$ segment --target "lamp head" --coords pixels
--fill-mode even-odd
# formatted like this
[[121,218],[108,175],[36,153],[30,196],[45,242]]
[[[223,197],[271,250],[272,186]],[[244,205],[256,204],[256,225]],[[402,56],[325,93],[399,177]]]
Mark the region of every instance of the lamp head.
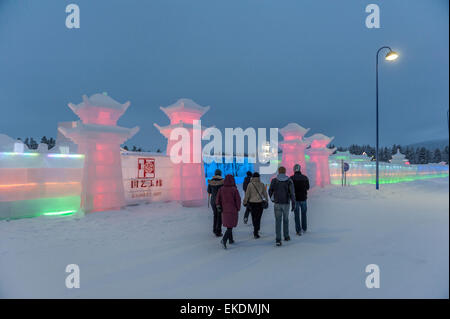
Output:
[[385,60],[389,61],[393,61],[397,59],[399,56],[400,55],[396,52],[391,50],[387,55],[386,54]]

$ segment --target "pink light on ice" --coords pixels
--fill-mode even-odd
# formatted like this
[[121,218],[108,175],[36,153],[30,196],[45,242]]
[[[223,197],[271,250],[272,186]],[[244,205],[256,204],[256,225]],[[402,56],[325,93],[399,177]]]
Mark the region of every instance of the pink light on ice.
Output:
[[[169,139],[171,131],[176,128],[181,127],[186,128],[189,133],[189,138],[190,162],[175,164],[173,168],[172,191],[172,200],[180,200],[183,206],[200,206],[205,204],[206,195],[204,169],[201,153],[201,148],[197,150],[194,149],[194,130],[193,121],[200,120],[201,116],[209,110],[209,107],[203,107],[188,99],[180,99],[174,104],[167,107],[161,107],[161,110],[170,118],[170,125],[163,127],[154,124],[163,135],[168,138],[167,153],[169,157],[173,146],[178,143]],[[194,156],[202,160],[200,163],[193,163]],[[193,152],[200,152],[199,155]]]
[[302,137],[310,130],[305,128],[295,123],[291,123],[286,126],[279,131],[283,137],[283,142],[279,143],[282,150],[282,165],[286,168],[288,176],[293,175],[293,166],[300,163],[303,174],[306,174],[306,170],[305,149],[310,143]]
[[335,137],[328,137],[322,134],[315,134],[305,139],[310,142],[311,148],[306,151],[310,157],[310,162],[315,163],[315,184],[321,187],[325,186],[330,184],[329,157],[336,149],[330,149],[326,147]]
[[83,209],[87,212],[101,211],[113,209],[119,209],[125,205],[120,150],[120,145],[138,132],[138,127],[131,129],[116,126],[117,121],[129,107],[130,103],[121,104],[102,94],[96,94],[90,97],[83,96],[83,102],[77,105],[69,104],[69,106],[81,120],[77,122],[71,127],[58,127],[59,131],[77,144],[79,153],[85,154],[85,162],[82,189],[81,204]]

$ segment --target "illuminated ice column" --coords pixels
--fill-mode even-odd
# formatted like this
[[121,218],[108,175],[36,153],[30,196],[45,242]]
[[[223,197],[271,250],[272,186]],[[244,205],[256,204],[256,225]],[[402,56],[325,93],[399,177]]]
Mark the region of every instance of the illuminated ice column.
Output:
[[293,175],[293,166],[296,164],[301,164],[301,169],[303,174],[307,174],[306,168],[305,151],[306,147],[309,145],[309,141],[302,138],[309,130],[304,128],[296,123],[291,123],[286,126],[279,131],[283,137],[283,142],[280,142],[280,146],[282,150],[282,163],[281,165],[285,167],[287,171],[287,175],[289,176]]
[[330,138],[322,134],[315,134],[310,137],[304,139],[309,141],[311,146],[307,151],[307,153],[310,157],[310,161],[315,163],[316,168],[315,179],[315,185],[322,187],[330,184],[329,156],[336,150],[325,147],[335,138],[333,137]]
[[[158,129],[168,140],[167,151],[167,155],[170,156],[172,148],[180,142],[177,140],[170,140],[170,135],[173,129],[178,128],[185,128],[189,133],[189,163],[174,164],[174,171],[172,183],[172,200],[181,201],[183,206],[192,207],[205,205],[206,193],[204,170],[201,146],[201,130],[193,127],[194,120],[200,120],[201,116],[209,110],[209,106],[205,107],[200,106],[190,99],[180,99],[174,104],[167,107],[161,107],[161,110],[170,118],[170,125],[163,127],[154,124]],[[200,145],[199,149],[194,149],[194,136],[200,139]],[[194,163],[194,158],[200,159],[198,163]],[[194,129],[199,131],[194,134]]]
[[58,127],[59,131],[78,145],[78,152],[85,155],[85,161],[82,190],[81,205],[85,212],[89,212],[119,209],[125,205],[120,150],[120,145],[137,133],[139,129],[138,127],[131,129],[117,126],[117,121],[124,113],[131,103],[120,104],[105,94],[96,94],[90,97],[83,96],[83,102],[77,105],[69,104],[70,109],[82,120],[73,123],[71,127]]

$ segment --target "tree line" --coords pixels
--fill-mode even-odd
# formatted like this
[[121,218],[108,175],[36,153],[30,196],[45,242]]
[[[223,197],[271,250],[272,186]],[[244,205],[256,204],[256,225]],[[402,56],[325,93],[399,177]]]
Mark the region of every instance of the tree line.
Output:
[[[40,143],[38,143],[33,137],[26,137],[25,139],[19,138],[16,139],[21,140],[30,150],[36,150],[38,149],[38,145],[41,143],[49,145],[48,146],[48,150],[52,149],[55,145],[56,144],[56,140],[52,137],[48,138],[44,136],[40,139]],[[142,147],[138,147],[134,145],[130,148],[126,145],[122,148],[128,151],[139,152],[150,152],[150,150],[145,151]],[[157,149],[156,151],[157,153],[161,153],[161,149]]]
[[[379,160],[383,162],[389,162],[394,154],[399,150],[411,164],[423,164],[444,162],[449,163],[449,147],[445,146],[442,150],[438,148],[431,150],[425,147],[419,147],[415,148],[413,147],[394,144],[391,148],[383,147],[379,149],[380,154]],[[375,158],[375,147],[368,145],[359,145],[353,144],[348,147],[337,147],[337,152],[342,152],[349,151],[350,154],[359,155],[366,153],[368,157]],[[332,149],[334,146],[330,146]]]
[[50,149],[54,147],[56,143],[56,141],[54,138],[50,137],[49,139],[45,136],[44,136],[40,139],[40,143],[39,143],[32,137],[27,137],[23,140],[20,138],[17,139],[20,140],[30,149],[34,150],[38,149],[38,145],[42,143],[42,144],[46,144],[48,145],[48,149]]

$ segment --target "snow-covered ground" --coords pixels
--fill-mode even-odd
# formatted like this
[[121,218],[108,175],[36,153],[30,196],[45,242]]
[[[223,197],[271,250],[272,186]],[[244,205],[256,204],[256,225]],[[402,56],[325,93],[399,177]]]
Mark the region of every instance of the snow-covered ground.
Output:
[[[227,250],[222,249],[217,238],[212,235],[212,215],[207,208],[182,208],[176,203],[160,203],[131,207],[121,211],[89,214],[82,218],[40,218],[0,222],[0,297],[67,298],[133,297],[138,298],[412,298],[449,298],[449,198],[448,179],[436,179],[382,186],[377,193],[371,184],[343,188],[335,186],[311,191],[309,203],[309,232],[299,238],[295,234],[292,214],[290,222],[292,240],[281,247],[274,247],[274,220],[272,206],[264,212],[260,239],[253,240],[251,226],[243,224],[241,220],[234,232],[236,243]],[[79,264],[82,288],[69,290],[65,286],[67,264]],[[380,289],[367,289],[365,266],[376,263],[380,268]]]

